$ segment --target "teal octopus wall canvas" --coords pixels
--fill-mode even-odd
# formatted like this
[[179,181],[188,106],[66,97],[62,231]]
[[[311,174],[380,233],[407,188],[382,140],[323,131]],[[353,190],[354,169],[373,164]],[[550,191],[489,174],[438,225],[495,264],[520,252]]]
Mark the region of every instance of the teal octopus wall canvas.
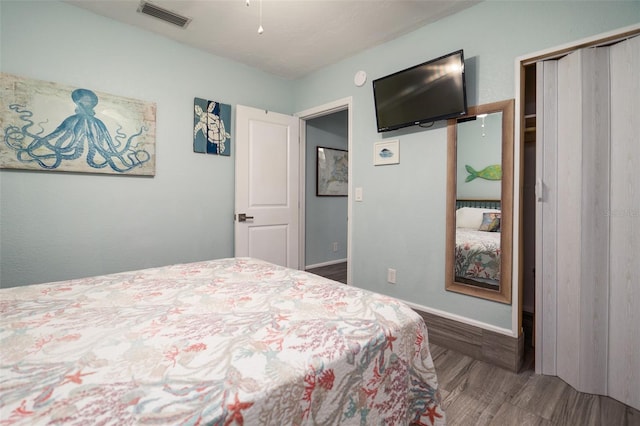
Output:
[[127,175],[155,175],[155,133],[156,107],[154,103],[103,93],[89,89],[30,79],[3,73],[0,77],[0,168],[48,171],[57,171]]
[[194,152],[230,156],[231,133],[226,129],[231,129],[231,106],[214,101],[198,98],[194,98],[194,122],[193,141]]

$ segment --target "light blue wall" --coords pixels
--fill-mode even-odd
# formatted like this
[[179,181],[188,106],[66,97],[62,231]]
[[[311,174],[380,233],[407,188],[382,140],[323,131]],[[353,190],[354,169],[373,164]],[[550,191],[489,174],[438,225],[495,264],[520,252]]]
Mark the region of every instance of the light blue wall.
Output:
[[468,165],[478,172],[488,166],[501,164],[502,128],[502,112],[488,114],[484,119],[480,118],[458,124],[457,129],[457,199],[500,199],[501,191],[501,181],[487,180],[480,178],[476,178],[468,182],[466,180],[469,174],[465,167]]
[[189,261],[233,256],[234,152],[229,158],[193,153],[192,142],[193,101],[196,97],[292,113],[291,83],[242,65],[223,59],[60,2],[4,1],[0,2],[1,17],[0,68],[2,72],[154,102],[157,106],[156,148],[157,170],[154,178],[0,170],[0,286],[10,286],[58,280]]
[[[311,266],[347,258],[347,197],[316,197],[316,150],[317,146],[348,150],[348,115],[346,110],[306,121],[306,152],[305,227],[305,266]],[[332,245],[334,241],[338,243],[338,250],[334,253]]]
[[[528,1],[485,1],[467,10],[316,72],[296,82],[295,109],[301,111],[351,96],[353,100],[353,144],[351,152],[353,175],[352,187],[363,187],[363,202],[352,202],[353,215],[350,219],[353,234],[352,267],[354,285],[394,296],[426,307],[444,311],[507,329],[512,329],[512,306],[444,291],[445,200],[446,188],[446,128],[442,122],[428,130],[412,128],[387,134],[377,134],[376,129],[371,80],[463,47],[466,56],[471,105],[515,98],[515,59],[520,56],[614,29],[640,22],[640,2]],[[372,166],[372,143],[389,138],[398,138],[400,142],[400,162],[399,166],[377,167]],[[367,71],[369,81],[362,87],[353,86],[353,76],[359,70]],[[386,284],[386,272],[389,267],[397,269],[397,285]]]

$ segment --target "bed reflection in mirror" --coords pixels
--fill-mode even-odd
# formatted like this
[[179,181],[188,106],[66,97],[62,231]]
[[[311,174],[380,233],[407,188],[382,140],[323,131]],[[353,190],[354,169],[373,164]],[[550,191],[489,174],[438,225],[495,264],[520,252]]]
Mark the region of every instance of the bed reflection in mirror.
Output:
[[507,303],[511,303],[511,194],[512,186],[513,104],[511,100],[471,108],[467,116],[449,122],[449,151],[448,168],[446,282],[447,290],[454,291]]
[[500,288],[500,241],[502,160],[501,159],[502,133],[502,111],[489,114],[483,114],[458,122],[457,128],[456,207],[456,235],[454,273],[455,281],[496,290]]

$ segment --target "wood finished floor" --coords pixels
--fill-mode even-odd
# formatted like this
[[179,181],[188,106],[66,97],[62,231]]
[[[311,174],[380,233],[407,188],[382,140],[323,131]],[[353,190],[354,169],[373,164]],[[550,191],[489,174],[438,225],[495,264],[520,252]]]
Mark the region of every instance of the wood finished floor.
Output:
[[558,377],[536,375],[532,369],[526,369],[517,374],[482,362],[448,349],[432,344],[430,346],[437,374],[448,426],[463,425],[555,425],[640,426],[640,412],[611,398],[578,392]]
[[347,262],[343,262],[336,264],[315,268],[309,269],[306,271],[321,276],[343,283],[347,284]]
[[[571,426],[575,425],[612,426],[640,426],[640,412],[611,398],[578,392],[558,377],[537,375],[533,371],[533,357],[525,356],[525,367],[517,374],[472,358],[446,348],[431,343],[430,347],[436,369],[448,426],[469,426],[496,425],[505,426],[538,425]],[[346,263],[312,269],[308,271],[346,284]]]

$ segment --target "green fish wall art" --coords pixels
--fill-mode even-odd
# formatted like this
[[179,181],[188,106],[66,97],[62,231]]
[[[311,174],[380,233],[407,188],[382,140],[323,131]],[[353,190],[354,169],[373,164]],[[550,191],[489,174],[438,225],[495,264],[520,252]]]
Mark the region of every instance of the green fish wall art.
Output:
[[468,165],[464,165],[466,169],[469,174],[466,178],[465,182],[470,182],[475,179],[478,178],[489,180],[501,180],[502,176],[502,169],[500,163],[495,165],[490,165],[479,171],[477,171],[472,167]]

